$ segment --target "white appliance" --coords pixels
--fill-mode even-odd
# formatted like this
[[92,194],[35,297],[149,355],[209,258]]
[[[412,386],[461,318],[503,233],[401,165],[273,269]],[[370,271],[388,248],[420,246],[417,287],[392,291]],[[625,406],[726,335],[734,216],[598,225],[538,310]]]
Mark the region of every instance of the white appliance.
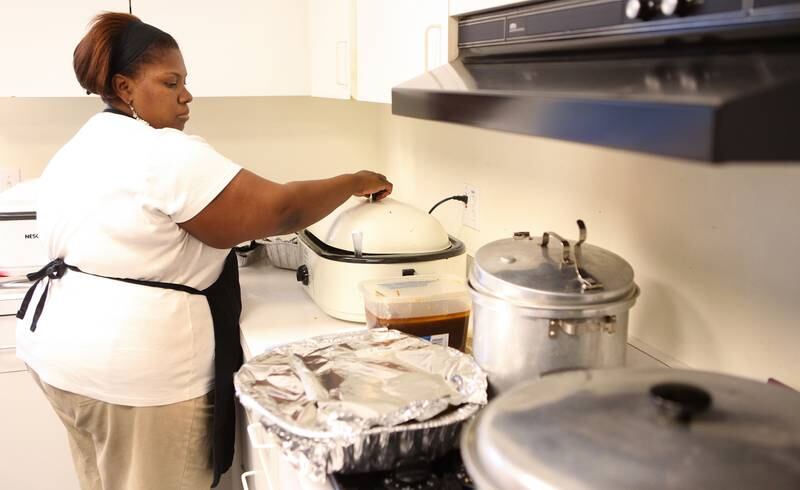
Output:
[[39,237],[36,221],[36,214],[35,209],[38,187],[36,179],[19,184],[0,194],[0,254],[0,275],[7,275],[12,276],[37,270],[49,262],[45,249]]
[[[47,400],[26,370],[25,363],[16,356],[16,313],[30,284],[29,282],[0,283],[0,392],[8,395],[0,406],[0,433],[7,450],[3,455],[3,487],[42,490],[56,488],[67,490],[78,490],[79,484],[71,458],[67,439],[63,426]],[[35,208],[38,181],[26,181],[0,194],[0,275],[16,276],[38,270],[49,261],[38,236]],[[48,471],[41,472],[41,461],[46,461]]]
[[356,322],[365,322],[364,302],[358,285],[365,280],[424,274],[450,274],[464,277],[466,273],[466,257],[464,244],[448,234],[433,216],[408,204],[389,198],[375,202],[354,198],[339,208],[327,218],[299,233],[301,252],[301,264],[297,270],[297,278],[317,305],[328,314],[339,319]]

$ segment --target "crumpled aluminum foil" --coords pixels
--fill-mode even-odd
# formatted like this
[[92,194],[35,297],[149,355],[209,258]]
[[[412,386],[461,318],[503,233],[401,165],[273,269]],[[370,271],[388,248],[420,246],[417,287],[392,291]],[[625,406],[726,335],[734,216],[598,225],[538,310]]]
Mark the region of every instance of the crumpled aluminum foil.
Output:
[[319,337],[278,347],[253,358],[241,368],[234,378],[235,389],[243,405],[258,414],[272,440],[302,472],[315,481],[322,481],[327,473],[342,471],[368,471],[388,468],[410,458],[434,457],[452,448],[457,440],[460,424],[486,403],[486,375],[472,358],[454,349],[438,346],[398,331],[379,328],[361,332]]

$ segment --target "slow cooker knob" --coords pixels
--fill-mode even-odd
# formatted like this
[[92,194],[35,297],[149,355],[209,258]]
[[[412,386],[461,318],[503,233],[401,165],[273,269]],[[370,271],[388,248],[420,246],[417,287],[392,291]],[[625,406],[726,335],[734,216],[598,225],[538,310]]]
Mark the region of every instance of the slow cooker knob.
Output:
[[304,286],[308,286],[309,282],[309,273],[308,269],[306,265],[300,265],[296,272],[296,277],[297,281],[302,283]]

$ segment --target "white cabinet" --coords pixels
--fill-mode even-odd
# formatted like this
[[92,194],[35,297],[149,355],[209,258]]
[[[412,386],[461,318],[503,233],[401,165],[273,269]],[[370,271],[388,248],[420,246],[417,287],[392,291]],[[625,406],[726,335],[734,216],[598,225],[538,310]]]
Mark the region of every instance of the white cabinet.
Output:
[[0,319],[0,391],[2,398],[0,405],[0,432],[3,441],[0,449],[1,487],[8,489],[47,490],[79,490],[79,484],[72,462],[65,429],[43,394],[25,368],[23,363],[16,358],[14,344],[16,318],[12,315],[2,315]]
[[293,0],[233,0],[226,2],[206,0],[133,0],[133,13],[143,20],[171,34],[177,41],[183,54],[188,73],[188,87],[194,96],[225,96],[308,95],[310,91],[309,82],[309,65],[308,2]]
[[[305,95],[390,103],[392,87],[448,61],[448,0],[235,0],[225,3],[208,0],[131,0],[133,14],[173,35],[181,48],[188,71],[189,90],[196,96],[282,96]],[[127,0],[79,0],[72,2],[41,0],[37,2],[4,2],[0,9],[0,62],[6,68],[0,80],[0,96],[85,96],[75,78],[72,66],[73,50],[85,32],[91,18],[102,11],[128,11]]]
[[241,442],[240,447],[243,464],[242,484],[249,490],[276,490],[280,489],[305,490],[332,490],[333,486],[327,478],[324,482],[315,482],[303,476],[288,460],[277,446],[267,443],[268,439],[260,423],[257,422],[258,418],[254,413],[239,406],[243,416],[239,417]]
[[417,76],[448,61],[448,0],[356,0],[356,85],[354,93],[356,100],[391,103],[391,87]]
[[128,11],[128,0],[76,0],[67,2],[62,0],[38,0],[34,2],[4,1],[0,4],[0,63],[2,67],[0,78],[0,97],[80,96],[85,94],[76,79],[72,64],[74,49],[85,33],[90,20],[102,11]]
[[351,58],[354,47],[351,41],[354,0],[309,0],[310,72],[311,96],[345,99],[351,98]]
[[259,444],[251,442],[250,430],[247,428],[258,419],[237,403],[238,448],[242,464],[241,484],[243,489],[252,490],[271,490],[260,455],[261,448],[255,447]]
[[523,3],[518,0],[449,0],[449,13],[451,16],[455,16],[473,13],[493,8],[504,6],[508,6]]

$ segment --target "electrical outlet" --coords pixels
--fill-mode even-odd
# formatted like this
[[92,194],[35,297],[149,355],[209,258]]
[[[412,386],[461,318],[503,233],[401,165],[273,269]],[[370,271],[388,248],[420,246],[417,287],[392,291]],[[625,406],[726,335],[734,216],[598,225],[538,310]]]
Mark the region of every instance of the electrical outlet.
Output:
[[22,170],[19,168],[4,167],[0,167],[0,192],[7,190],[19,183],[20,183],[22,175]]
[[462,216],[462,223],[466,226],[478,231],[478,189],[468,184],[464,184],[464,193],[468,198],[467,204]]

